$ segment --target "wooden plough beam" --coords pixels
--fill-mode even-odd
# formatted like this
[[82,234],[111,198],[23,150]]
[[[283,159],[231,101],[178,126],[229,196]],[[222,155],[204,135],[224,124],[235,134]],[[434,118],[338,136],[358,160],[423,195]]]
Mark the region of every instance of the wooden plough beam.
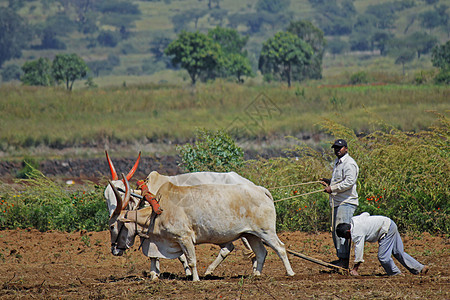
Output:
[[286,249],[287,252],[293,255],[304,259],[317,264],[333,269],[339,273],[343,275],[347,275],[349,274],[349,270],[345,268],[340,267],[326,262],[313,258],[297,252],[293,251],[289,249]]

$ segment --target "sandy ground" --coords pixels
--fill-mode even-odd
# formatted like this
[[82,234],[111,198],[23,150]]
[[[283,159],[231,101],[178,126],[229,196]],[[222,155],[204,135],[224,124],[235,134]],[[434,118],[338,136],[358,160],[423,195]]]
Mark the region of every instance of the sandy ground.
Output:
[[[0,299],[7,299],[211,299],[367,299],[450,299],[450,243],[448,238],[433,236],[427,234],[403,236],[406,251],[421,262],[432,267],[427,275],[412,275],[399,265],[405,276],[387,277],[377,261],[377,244],[366,244],[365,257],[366,262],[360,267],[360,276],[356,277],[338,274],[324,267],[290,255],[290,261],[296,274],[293,278],[285,276],[285,270],[278,256],[270,249],[267,257],[262,276],[257,278],[251,276],[251,263],[243,254],[243,244],[239,241],[235,241],[236,248],[216,270],[213,276],[207,277],[201,276],[219,252],[218,246],[201,244],[196,247],[201,282],[192,282],[186,277],[178,260],[161,260],[162,277],[157,281],[151,281],[148,274],[150,263],[138,248],[139,240],[123,257],[116,257],[110,254],[109,232],[68,233],[54,232],[40,232],[33,229],[0,231]],[[311,234],[300,232],[283,232],[278,235],[289,249],[326,261],[334,260],[334,253],[330,233]]]

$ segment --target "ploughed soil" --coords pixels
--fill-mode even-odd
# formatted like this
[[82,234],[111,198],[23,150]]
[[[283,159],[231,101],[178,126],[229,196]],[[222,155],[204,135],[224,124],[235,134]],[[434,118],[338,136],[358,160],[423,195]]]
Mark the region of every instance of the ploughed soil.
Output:
[[[7,299],[253,299],[367,299],[450,299],[450,259],[448,238],[433,236],[427,233],[419,235],[403,235],[405,250],[415,258],[431,267],[427,275],[414,275],[398,264],[405,276],[387,277],[377,261],[377,244],[366,244],[365,262],[360,268],[360,276],[342,275],[320,265],[289,255],[290,261],[296,276],[287,277],[281,259],[269,248],[262,275],[256,278],[251,275],[251,263],[243,254],[243,245],[239,240],[234,243],[236,248],[216,270],[213,276],[203,277],[204,272],[219,252],[219,247],[212,245],[196,245],[200,282],[192,282],[186,277],[178,260],[161,260],[161,278],[153,282],[148,275],[150,262],[139,250],[139,240],[124,256],[116,257],[110,253],[110,240],[108,232],[77,232],[73,233],[45,232],[31,230],[0,230],[0,299]],[[333,260],[334,256],[330,233],[311,234],[300,232],[283,232],[278,235],[289,249],[325,261]]]

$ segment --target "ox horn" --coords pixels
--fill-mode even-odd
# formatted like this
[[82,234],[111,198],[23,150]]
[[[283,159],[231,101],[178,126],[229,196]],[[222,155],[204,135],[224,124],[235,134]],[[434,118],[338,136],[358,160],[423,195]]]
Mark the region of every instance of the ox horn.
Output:
[[133,167],[129,172],[126,177],[128,181],[131,180],[131,179],[136,171],[138,167],[140,161],[141,155],[141,151],[140,151],[137,159]]
[[127,206],[130,200],[131,195],[131,191],[129,183],[127,178],[122,172],[122,179],[125,185],[125,194],[122,206],[122,210],[124,210]]
[[[113,163],[108,154],[107,150],[105,150],[107,160],[110,168],[112,180],[118,180],[119,178],[116,171]],[[140,161],[141,155],[141,151],[140,151],[137,159],[134,165],[127,175],[127,177],[126,175],[127,180],[131,180],[137,169]]]
[[[108,154],[107,150],[105,150],[107,160],[110,168],[112,180],[118,180],[118,176],[114,166]],[[113,186],[112,183],[111,185]]]
[[113,183],[109,180],[108,181],[112,188],[116,198],[117,202],[117,204],[115,210],[112,215],[117,215],[121,212],[122,208],[122,202],[123,204],[122,198],[119,192]]

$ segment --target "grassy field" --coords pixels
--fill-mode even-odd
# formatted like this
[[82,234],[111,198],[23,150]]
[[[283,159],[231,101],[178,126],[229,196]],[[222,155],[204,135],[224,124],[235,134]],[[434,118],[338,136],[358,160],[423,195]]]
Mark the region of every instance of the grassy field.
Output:
[[182,142],[191,138],[196,128],[219,129],[231,130],[236,139],[246,139],[282,137],[290,135],[299,136],[303,133],[320,133],[321,129],[317,125],[325,120],[331,120],[344,124],[358,134],[366,134],[387,126],[406,131],[420,131],[434,124],[436,117],[431,111],[448,114],[450,107],[450,89],[445,86],[425,85],[421,86],[393,84],[352,86],[317,86],[298,85],[288,88],[282,85],[240,85],[218,81],[210,84],[201,84],[194,88],[187,85],[162,85],[142,84],[93,89],[80,89],[71,93],[59,88],[48,88],[4,86],[0,87],[0,144],[3,151],[11,147],[31,147],[44,144],[56,147],[74,146],[104,141],[131,143],[136,140],[154,142],[166,139]]

